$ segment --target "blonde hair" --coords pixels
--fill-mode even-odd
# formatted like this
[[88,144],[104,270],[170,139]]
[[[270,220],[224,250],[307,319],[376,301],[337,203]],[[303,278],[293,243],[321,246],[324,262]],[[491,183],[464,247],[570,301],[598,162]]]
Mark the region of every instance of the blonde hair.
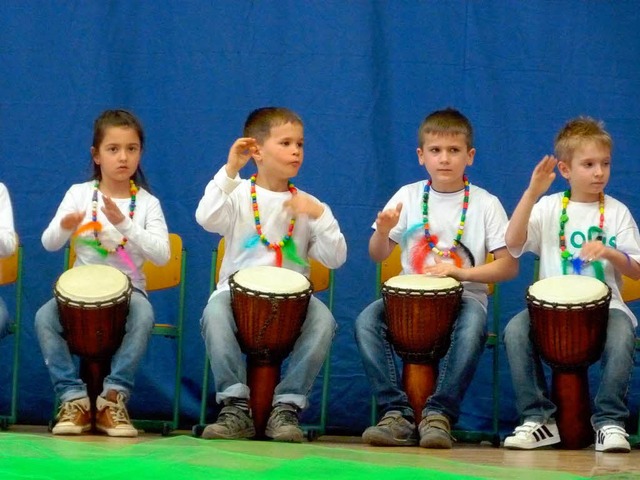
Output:
[[421,124],[418,130],[418,146],[422,147],[425,140],[425,135],[429,133],[442,134],[462,134],[466,137],[466,141],[468,149],[473,148],[473,129],[471,123],[462,113],[455,109],[450,108],[436,111],[428,115]]
[[558,133],[555,139],[554,146],[555,154],[558,160],[566,163],[570,163],[576,149],[588,141],[595,142],[611,150],[613,144],[611,136],[605,129],[604,123],[587,116],[581,116],[570,120],[564,125]]

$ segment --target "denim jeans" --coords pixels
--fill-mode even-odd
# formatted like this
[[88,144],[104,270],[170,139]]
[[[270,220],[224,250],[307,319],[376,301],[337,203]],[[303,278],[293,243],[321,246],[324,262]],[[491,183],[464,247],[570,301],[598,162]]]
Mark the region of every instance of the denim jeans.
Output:
[[[211,298],[204,310],[201,320],[201,330],[214,378],[216,393],[216,401],[220,403],[229,398],[237,398],[250,399],[250,392],[247,383],[246,364],[236,336],[237,329],[232,310],[229,290],[220,292]],[[336,327],[336,323],[330,310],[319,300],[312,295],[300,335],[295,343],[284,375],[274,391],[273,403],[291,403],[304,410],[308,405],[307,396],[322,366],[330,347]]]
[[9,332],[9,327],[10,323],[9,318],[9,313],[7,309],[6,305],[2,298],[0,298],[0,339],[6,336]]
[[[604,349],[600,360],[601,380],[594,402],[594,413],[591,419],[592,426],[597,430],[605,425],[617,425],[623,428],[629,413],[626,403],[626,399],[630,377],[632,372],[635,342],[635,334],[633,326],[626,313],[618,309],[610,309]],[[524,310],[511,319],[504,331],[504,340],[515,392],[517,409],[524,421],[546,422],[553,418],[557,408],[551,401],[540,357],[533,344],[530,334],[530,319],[528,310]]]
[[[422,415],[437,413],[446,415],[454,425],[460,414],[460,405],[474,374],[487,337],[486,324],[487,312],[478,300],[463,297],[461,309],[454,327],[449,348],[444,358],[440,362],[436,390],[427,400]],[[383,300],[379,299],[364,309],[356,319],[355,328],[356,340],[366,373],[371,383],[378,406],[382,414],[392,410],[400,411],[406,418],[414,416],[406,394],[403,390],[394,352],[389,340]]]
[[[79,376],[67,343],[63,336],[56,299],[51,299],[38,310],[35,317],[35,328],[42,353],[50,375],[55,391],[62,403],[87,396],[87,387]],[[134,385],[134,376],[140,361],[146,350],[148,341],[154,325],[154,317],[152,307],[146,296],[135,289],[131,297],[123,341],[111,360],[111,373],[104,379],[102,396],[110,389],[120,391],[127,400]]]

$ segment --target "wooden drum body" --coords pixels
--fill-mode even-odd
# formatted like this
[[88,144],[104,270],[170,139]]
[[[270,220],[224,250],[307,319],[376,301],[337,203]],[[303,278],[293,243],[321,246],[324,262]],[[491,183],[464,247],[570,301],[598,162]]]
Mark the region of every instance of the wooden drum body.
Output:
[[271,409],[274,390],[280,378],[280,364],[288,356],[300,334],[312,292],[311,284],[305,276],[289,269],[267,266],[258,266],[244,269],[233,274],[229,279],[232,307],[237,327],[237,335],[241,349],[247,356],[247,381],[250,391],[250,400],[257,437],[263,436]]
[[611,289],[604,283],[592,277],[567,275],[547,278],[534,283],[528,290],[527,302],[531,320],[531,333],[533,341],[542,359],[552,367],[552,392],[551,399],[557,407],[556,419],[563,448],[572,449],[583,448],[593,443],[594,434],[590,421],[591,413],[588,380],[588,366],[600,359],[606,337]]
[[381,291],[384,302],[386,319],[390,341],[403,361],[403,384],[418,424],[427,399],[433,392],[436,384],[438,363],[448,350],[452,331],[460,309],[463,287],[457,280],[449,277],[436,277],[421,275],[400,275],[389,279],[382,287]]
[[61,275],[54,288],[54,295],[57,301],[61,325],[71,353],[81,356],[80,369],[80,376],[87,385],[87,390],[93,404],[101,391],[104,378],[109,374],[111,359],[121,344],[125,333],[125,328],[132,288],[130,279],[116,268],[105,265],[86,265],[69,269]]

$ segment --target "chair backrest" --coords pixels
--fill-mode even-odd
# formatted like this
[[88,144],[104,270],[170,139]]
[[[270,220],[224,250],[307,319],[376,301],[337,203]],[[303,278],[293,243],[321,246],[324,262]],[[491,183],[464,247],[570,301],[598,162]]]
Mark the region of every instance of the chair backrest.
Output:
[[629,277],[622,275],[622,282],[621,295],[624,302],[630,302],[635,301],[640,299],[640,280],[634,280]]
[[[320,292],[329,289],[332,283],[332,270],[322,264],[314,259],[310,259],[310,280],[313,286],[314,292]],[[224,237],[219,240],[218,246],[214,254],[215,271],[213,272],[212,285],[212,290],[218,282],[220,269],[225,249],[225,241]]]
[[19,268],[20,267],[19,262],[21,250],[21,246],[19,244],[19,239],[16,235],[16,244],[17,246],[13,254],[7,257],[0,259],[0,285],[8,285],[14,283],[18,280]]
[[[378,268],[376,290],[377,295],[379,296],[381,285],[389,279],[400,274],[402,270],[401,259],[401,249],[399,245],[396,245],[389,256],[383,261],[378,264]],[[490,295],[494,294],[495,284],[491,283],[488,286],[488,294]],[[490,253],[487,255],[486,262],[488,263],[494,260],[494,255]]]
[[[174,287],[180,284],[182,271],[182,257],[183,253],[182,240],[178,234],[170,233],[169,236],[171,254],[168,263],[162,266],[157,266],[148,261],[145,261],[142,268],[146,278],[146,290],[151,291],[160,290]],[[75,262],[76,254],[74,246],[74,242],[71,242],[67,250],[66,268],[71,268]]]

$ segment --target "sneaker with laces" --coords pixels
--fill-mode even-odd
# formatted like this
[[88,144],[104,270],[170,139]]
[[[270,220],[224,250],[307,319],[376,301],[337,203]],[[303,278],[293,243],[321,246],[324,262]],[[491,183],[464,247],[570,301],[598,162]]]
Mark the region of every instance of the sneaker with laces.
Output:
[[299,410],[295,405],[282,403],[275,406],[270,414],[265,431],[266,436],[276,441],[298,443],[302,442],[304,434],[299,425],[298,414]]
[[416,425],[401,415],[401,411],[387,411],[382,419],[374,426],[368,427],[361,436],[365,443],[376,446],[413,446],[418,444]]
[[429,414],[421,421],[419,426],[420,446],[424,448],[445,449],[451,449],[453,441],[455,440],[451,434],[450,421],[445,415],[439,414]]
[[528,450],[558,444],[561,440],[557,427],[555,423],[543,423],[532,421],[526,421],[521,425],[516,428],[512,435],[505,438],[504,447],[510,449],[515,449]]
[[107,397],[98,396],[96,400],[96,426],[97,430],[101,431],[112,437],[136,437],[138,432],[131,423],[124,401],[124,397],[121,393],[111,389],[107,394]]
[[221,410],[215,423],[206,426],[202,434],[202,438],[207,439],[242,439],[254,437],[256,433],[250,411],[232,404],[228,404]]
[[77,435],[91,430],[91,411],[90,402],[88,396],[71,401],[63,402],[60,406],[55,425],[52,429],[53,435]]
[[596,432],[595,450],[598,452],[619,453],[626,453],[630,452],[630,445],[627,439],[628,435],[623,427],[615,425],[605,425]]

